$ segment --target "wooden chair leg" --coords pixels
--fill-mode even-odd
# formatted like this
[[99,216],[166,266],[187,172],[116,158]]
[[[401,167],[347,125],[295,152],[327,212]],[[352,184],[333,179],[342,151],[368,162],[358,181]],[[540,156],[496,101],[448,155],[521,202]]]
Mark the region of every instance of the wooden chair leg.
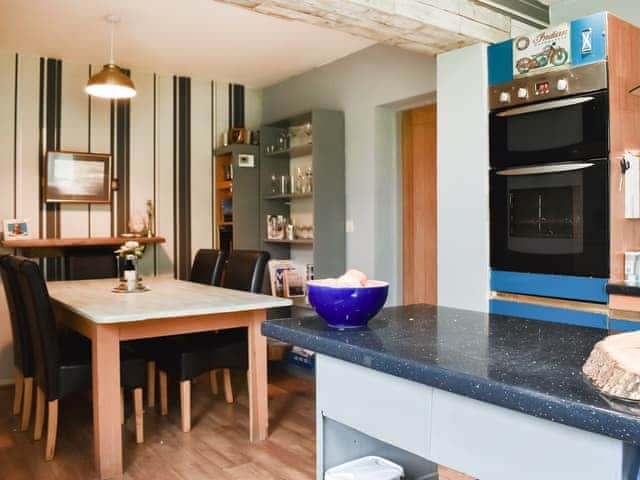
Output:
[[36,390],[36,405],[35,420],[33,437],[35,441],[41,440],[42,436],[44,423],[45,407],[45,395],[42,389],[38,386]]
[[22,412],[21,431],[27,431],[29,427],[31,415],[32,408],[33,388],[33,377],[24,378],[23,403]]
[[180,401],[181,417],[182,431],[186,433],[190,432],[191,428],[191,384],[190,380],[180,381]]
[[24,377],[22,371],[16,368],[15,383],[14,394],[13,411],[12,409],[13,415],[18,415],[20,414],[23,395],[24,387]]
[[135,416],[136,438],[136,443],[140,444],[144,442],[143,412],[143,395],[142,388],[136,388],[133,390],[134,412]]
[[227,403],[233,403],[234,399],[231,381],[231,374],[229,369],[224,369],[223,371],[224,383],[224,387],[225,399]]
[[45,455],[45,460],[49,461],[54,458],[55,452],[57,432],[58,416],[58,400],[48,402],[47,436],[46,438]]
[[167,401],[167,373],[161,370],[159,372],[159,381],[160,399],[161,415],[166,416],[168,412]]
[[209,373],[211,391],[214,396],[218,394],[219,390],[218,389],[217,374],[217,370],[211,370]]
[[124,392],[124,388],[121,387],[120,392],[120,404],[121,420],[121,424],[124,425],[125,421],[125,405]]
[[155,383],[156,367],[156,363],[150,360],[147,364],[147,405],[151,408],[155,407]]

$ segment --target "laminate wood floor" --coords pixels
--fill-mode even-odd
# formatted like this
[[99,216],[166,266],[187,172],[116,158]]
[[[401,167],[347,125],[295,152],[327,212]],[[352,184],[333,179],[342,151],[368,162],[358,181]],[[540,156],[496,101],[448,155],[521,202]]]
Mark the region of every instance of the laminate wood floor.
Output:
[[[139,446],[135,442],[135,426],[131,411],[131,395],[127,393],[127,420],[123,433],[125,480],[185,480],[270,479],[301,480],[314,478],[315,458],[315,423],[314,386],[312,381],[288,375],[281,371],[270,372],[269,398],[270,434],[268,441],[253,444],[248,441],[248,425],[249,419],[247,389],[241,375],[234,375],[235,404],[225,404],[222,389],[216,397],[212,397],[207,377],[201,377],[192,389],[192,411],[193,427],[190,433],[181,433],[177,384],[170,382],[169,417],[163,417],[155,410],[145,407],[144,425],[145,442]],[[57,449],[54,461],[44,462],[44,441],[34,442],[32,438],[33,425],[28,433],[19,431],[19,417],[11,415],[13,388],[2,388],[0,392],[0,480],[48,480],[97,479],[93,464],[91,405],[86,394],[60,402]]]

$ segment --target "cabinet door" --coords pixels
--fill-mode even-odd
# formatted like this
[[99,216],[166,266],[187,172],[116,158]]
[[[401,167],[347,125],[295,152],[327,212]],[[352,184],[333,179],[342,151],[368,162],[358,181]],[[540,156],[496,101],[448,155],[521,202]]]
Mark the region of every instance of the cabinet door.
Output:
[[433,389],[430,387],[319,354],[316,365],[317,393],[318,409],[323,415],[389,444],[428,459],[431,403]]

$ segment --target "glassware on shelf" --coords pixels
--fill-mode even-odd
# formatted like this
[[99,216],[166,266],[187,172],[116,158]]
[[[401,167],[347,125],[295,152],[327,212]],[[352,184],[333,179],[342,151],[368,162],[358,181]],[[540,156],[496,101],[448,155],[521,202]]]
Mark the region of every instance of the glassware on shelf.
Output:
[[301,188],[302,193],[311,193],[313,188],[312,166],[308,166],[305,171],[304,177],[302,181],[302,190]]
[[286,130],[280,133],[278,139],[278,144],[277,151],[285,151],[289,149],[290,143],[290,137],[289,132]]
[[290,192],[289,191],[289,176],[283,175],[280,178],[280,192],[283,196]]
[[294,194],[296,193],[297,183],[296,176],[294,175],[290,175],[289,180],[289,192],[287,193]]
[[275,195],[279,193],[279,184],[278,179],[275,173],[271,175],[271,193]]
[[307,240],[312,240],[314,236],[313,235],[313,225],[296,225],[294,235],[296,239]]
[[292,191],[292,193],[306,193],[305,182],[305,178],[302,172],[302,171],[301,167],[297,167],[297,173],[295,179],[295,191]]

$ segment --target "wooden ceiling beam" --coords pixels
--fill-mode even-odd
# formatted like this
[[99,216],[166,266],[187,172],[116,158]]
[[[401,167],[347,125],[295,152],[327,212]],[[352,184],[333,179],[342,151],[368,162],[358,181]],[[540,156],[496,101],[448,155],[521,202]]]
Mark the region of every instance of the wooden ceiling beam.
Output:
[[342,31],[376,41],[430,54],[436,54],[480,41],[493,43],[508,39],[511,33],[511,18],[484,6],[473,0],[216,0],[221,2],[238,6],[271,16],[298,21]]

